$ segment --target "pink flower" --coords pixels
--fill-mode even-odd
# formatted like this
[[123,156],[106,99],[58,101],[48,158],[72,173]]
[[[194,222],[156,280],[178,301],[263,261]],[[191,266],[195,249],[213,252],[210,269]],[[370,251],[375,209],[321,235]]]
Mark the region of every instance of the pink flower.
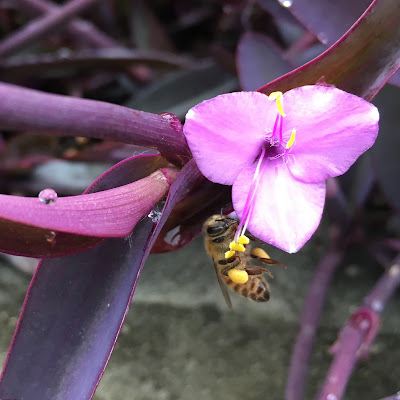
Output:
[[375,107],[362,99],[333,87],[317,85],[296,88],[285,93],[275,92],[269,96],[256,92],[240,92],[221,95],[197,105],[187,112],[184,132],[194,158],[201,172],[212,182],[233,186],[232,191],[233,207],[241,220],[235,241],[247,230],[264,241],[289,252],[296,252],[304,245],[319,225],[325,200],[325,179],[343,174],[375,141],[378,131],[379,112]]

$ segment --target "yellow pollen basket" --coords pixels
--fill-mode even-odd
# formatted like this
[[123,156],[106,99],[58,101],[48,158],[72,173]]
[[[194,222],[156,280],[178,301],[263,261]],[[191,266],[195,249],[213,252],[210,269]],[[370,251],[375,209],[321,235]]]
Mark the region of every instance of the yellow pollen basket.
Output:
[[228,271],[228,276],[232,281],[233,282],[237,284],[243,284],[247,282],[249,278],[248,274],[246,271],[233,268],[234,269],[232,269]]
[[225,259],[228,259],[235,255],[235,251],[230,250],[226,252],[225,253]]
[[286,115],[283,109],[283,96],[282,92],[278,91],[276,92],[272,92],[268,97],[269,99],[273,101],[276,100],[276,103],[278,110],[282,117],[285,117]]
[[246,251],[245,250],[245,248],[243,244],[234,242],[231,242],[229,246],[230,250],[242,252]]
[[293,144],[295,140],[296,133],[296,129],[293,129],[291,135],[290,139],[289,140],[286,145],[286,149],[289,149]]

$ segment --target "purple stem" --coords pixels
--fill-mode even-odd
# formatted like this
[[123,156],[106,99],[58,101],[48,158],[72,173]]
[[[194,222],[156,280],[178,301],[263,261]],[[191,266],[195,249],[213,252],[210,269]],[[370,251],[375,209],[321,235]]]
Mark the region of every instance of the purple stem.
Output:
[[300,327],[291,359],[286,389],[285,400],[301,400],[304,395],[308,367],[316,334],[317,327],[326,297],[329,286],[334,273],[341,262],[344,254],[344,250],[339,250],[335,247],[331,247],[321,260],[318,266],[309,290],[307,298],[303,307],[300,323]]
[[379,314],[383,309],[389,299],[394,293],[396,289],[400,284],[400,256],[398,256],[392,265],[379,280],[373,289],[364,300],[363,305],[354,313],[350,317],[341,330],[337,341],[333,346],[332,351],[335,356],[321,389],[314,400],[338,400],[342,397],[351,374],[355,366],[358,361],[367,357],[371,345],[379,329]]
[[0,83],[0,129],[21,130],[31,133],[37,132],[57,136],[80,136],[97,138],[119,142],[134,144],[157,149],[168,160],[180,166],[189,160],[190,154],[183,132],[170,123],[169,119],[155,114],[134,110],[124,107],[103,102],[49,94],[8,84]]
[[71,0],[65,5],[40,18],[35,20],[13,34],[9,35],[7,38],[0,42],[0,57],[6,56],[13,52],[17,51],[21,48],[30,44],[44,35],[52,31],[59,29],[61,25],[66,23],[76,15],[91,6],[100,1],[101,0]]
[[[99,30],[93,24],[81,19],[77,18],[68,23],[66,27],[70,34],[74,36],[80,37],[80,40],[83,40],[89,43],[93,46],[100,48],[114,47],[116,48],[121,47],[119,43]],[[59,6],[53,5],[52,3],[45,0],[16,0],[21,6],[21,11],[26,13],[32,17],[36,17],[41,15],[59,10]]]

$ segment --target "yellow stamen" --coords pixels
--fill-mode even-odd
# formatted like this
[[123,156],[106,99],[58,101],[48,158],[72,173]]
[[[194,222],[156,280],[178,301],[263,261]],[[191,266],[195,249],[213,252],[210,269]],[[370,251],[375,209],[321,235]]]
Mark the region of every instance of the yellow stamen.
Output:
[[225,259],[228,259],[235,255],[235,251],[230,250],[226,252],[225,253]]
[[293,144],[295,140],[296,132],[295,128],[294,130],[293,128],[290,139],[289,140],[286,145],[286,149],[289,149]]
[[241,244],[249,244],[250,242],[249,238],[244,235],[241,235],[238,239],[238,243]]
[[287,115],[284,113],[283,106],[283,96],[282,92],[276,91],[278,92],[272,92],[268,97],[271,101],[276,100],[276,104],[279,112],[284,118]]
[[248,281],[249,277],[247,272],[243,270],[239,270],[234,268],[230,270],[229,269],[228,274],[229,278],[235,283],[240,284],[246,283]]
[[231,242],[229,246],[230,250],[242,252],[246,251],[245,250],[245,249],[244,245],[239,243],[233,242]]
[[252,254],[257,257],[263,258],[270,259],[270,257],[266,251],[264,249],[260,248],[255,248],[252,250]]

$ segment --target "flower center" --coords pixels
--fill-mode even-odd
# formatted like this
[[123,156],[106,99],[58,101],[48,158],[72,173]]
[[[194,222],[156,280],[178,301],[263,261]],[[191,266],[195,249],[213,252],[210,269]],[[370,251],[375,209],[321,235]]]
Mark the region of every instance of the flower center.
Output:
[[265,136],[265,142],[261,149],[257,160],[257,164],[253,178],[245,204],[242,217],[235,234],[234,240],[230,244],[230,250],[225,253],[225,259],[233,257],[238,252],[245,252],[245,245],[249,243],[249,239],[244,235],[247,228],[254,205],[254,198],[257,191],[261,175],[261,171],[264,164],[265,159],[274,160],[281,158],[285,164],[289,158],[288,156],[295,141],[296,129],[292,130],[291,135],[288,141],[284,144],[284,136],[282,128],[282,120],[286,115],[283,108],[283,96],[282,92],[274,92],[269,95],[269,99],[276,102],[278,112],[275,121],[274,126],[272,130],[268,130]]

